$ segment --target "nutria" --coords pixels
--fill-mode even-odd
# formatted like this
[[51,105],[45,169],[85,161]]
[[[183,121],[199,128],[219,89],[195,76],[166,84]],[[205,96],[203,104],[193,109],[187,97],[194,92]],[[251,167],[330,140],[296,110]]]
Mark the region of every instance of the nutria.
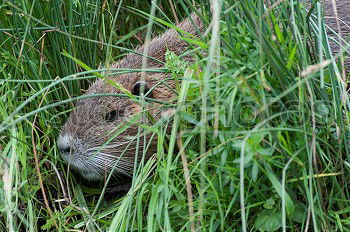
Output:
[[[138,126],[134,124],[128,127],[119,134],[114,133],[115,128],[129,121],[142,110],[139,103],[127,97],[109,96],[86,98],[78,101],[68,120],[64,126],[57,142],[63,160],[76,170],[85,178],[89,180],[103,180],[114,169],[113,175],[121,175],[132,176],[134,167],[135,155],[138,157],[137,162],[141,160],[143,152],[143,138],[140,143],[139,152],[136,153],[136,140],[132,140],[138,134]],[[140,89],[144,89],[145,96],[158,101],[148,101],[146,107],[154,119],[159,119],[160,114],[163,110],[161,102],[170,102],[175,98],[174,81],[170,79],[170,75],[163,73],[145,73],[144,82],[140,82],[142,73],[136,73],[120,74],[109,78],[114,81],[134,95],[140,95]],[[188,43],[179,38],[180,34],[175,29],[170,29],[160,36],[152,40],[145,45],[135,50],[135,53],[130,54],[111,67],[113,68],[141,69],[144,49],[148,47],[147,68],[164,68],[165,54],[168,50],[180,55],[189,48]],[[176,26],[180,29],[198,37],[204,32],[204,24],[198,15],[194,14]],[[98,79],[88,90],[86,94],[122,94],[120,90],[108,84],[102,79]],[[338,4],[339,18],[346,22],[350,22],[349,16],[345,10],[350,8],[341,0]],[[156,149],[156,135],[147,147],[146,160]],[[336,25],[333,19],[326,17],[326,23],[336,31]],[[348,25],[341,23],[343,37],[350,31]],[[332,14],[329,0],[326,4],[326,16]],[[192,61],[191,56],[185,55],[184,60]],[[147,140],[151,140],[152,135],[145,135]],[[337,47],[333,42],[333,52]],[[166,83],[161,82],[166,79]]]
[[[129,126],[119,134],[115,134],[115,128],[135,119],[142,108],[138,102],[127,97],[111,96],[100,96],[78,100],[75,108],[71,113],[59,136],[57,143],[63,160],[88,180],[104,180],[113,169],[112,175],[132,176],[136,154],[140,163],[143,152],[143,139],[140,140],[138,153],[136,153],[136,137],[138,133],[138,125],[139,121]],[[150,98],[145,107],[154,119],[159,119],[160,114],[163,110],[161,102],[171,102],[175,97],[175,82],[170,79],[163,83],[163,81],[171,76],[164,73],[145,73],[136,72],[117,75],[108,78],[114,81],[134,95],[140,95],[140,90],[144,89],[146,99]],[[170,29],[160,36],[143,45],[111,67],[116,68],[141,69],[144,50],[147,46],[147,68],[160,68],[164,66],[166,52],[170,51],[180,56],[189,48],[189,44],[180,38],[181,34],[174,29]],[[194,13],[176,27],[198,38],[204,31],[204,24],[198,15]],[[101,79],[97,79],[87,91],[87,95],[100,94],[121,94],[124,93]],[[146,159],[155,152],[157,145],[157,138],[151,134],[145,135],[147,141],[154,137],[147,148]],[[188,61],[192,60],[189,54],[182,58]],[[142,74],[144,80],[140,82]],[[151,100],[156,99],[157,103]],[[185,37],[190,36],[185,33]]]

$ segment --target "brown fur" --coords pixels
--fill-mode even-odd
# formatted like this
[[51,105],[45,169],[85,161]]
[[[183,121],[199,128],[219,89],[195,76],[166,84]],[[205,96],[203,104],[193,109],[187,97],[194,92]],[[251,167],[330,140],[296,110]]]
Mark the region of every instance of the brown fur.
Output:
[[[76,105],[76,109],[72,112],[59,137],[58,144],[64,161],[68,163],[84,177],[91,180],[102,180],[108,175],[116,162],[115,173],[132,175],[135,157],[135,150],[136,140],[133,141],[129,138],[137,135],[138,130],[138,126],[132,125],[107,144],[108,140],[116,133],[112,133],[118,125],[124,124],[140,112],[141,106],[136,102],[128,98],[116,97],[94,97],[79,100]],[[142,69],[142,57],[145,47],[148,47],[148,56],[152,57],[162,62],[165,62],[165,54],[167,50],[171,51],[179,55],[188,49],[188,44],[183,40],[179,38],[179,33],[172,28],[160,36],[152,40],[147,44],[135,50],[137,54],[129,54],[123,59],[111,67],[115,68]],[[144,78],[148,88],[155,87],[152,92],[152,98],[164,102],[170,102],[176,97],[172,88],[174,88],[174,81],[167,81],[167,84],[159,84],[159,82],[171,76],[161,73],[147,73]],[[124,88],[132,92],[135,84],[140,81],[141,73],[133,73],[123,74],[110,77]],[[190,19],[186,19],[177,26],[179,28],[195,36],[199,36],[196,29],[203,33],[203,23],[197,15],[192,14],[191,17],[196,27],[193,24]],[[123,92],[108,84],[104,80],[99,79],[89,88],[86,94],[103,94],[107,93],[120,94]],[[149,102],[146,107],[154,118],[158,119],[161,111],[162,111],[161,104]],[[107,113],[115,110],[118,112],[117,119],[113,122],[106,122],[105,118]],[[147,59],[147,68],[158,68],[163,67],[163,63],[158,62],[151,59]],[[153,139],[147,153],[146,160],[156,149],[156,139]],[[142,146],[138,155],[139,161],[142,156]],[[191,61],[191,57],[187,55],[184,59]],[[150,135],[146,136],[149,140]],[[144,142],[141,140],[140,145]],[[113,145],[117,147],[109,147]]]
[[[337,33],[339,34],[339,32],[337,26],[337,20],[338,20],[340,28],[340,34],[344,39],[348,39],[348,38],[350,34],[350,1],[346,0],[325,0],[323,4],[325,4],[323,6],[325,13],[325,23]],[[332,1],[335,1],[338,19],[336,17],[333,6]],[[328,36],[333,36],[338,42],[339,40],[338,36],[334,35],[333,33],[329,32]],[[334,46],[333,45],[335,51],[335,44]]]
[[[331,51],[334,55],[340,52],[340,46],[337,44],[342,44],[343,48],[347,46],[341,41],[340,37],[346,41],[349,41],[350,31],[350,0],[321,0],[322,7],[324,11],[324,20],[327,27],[327,33]],[[350,48],[348,48],[344,55],[346,59],[345,60],[345,67],[348,73],[350,69],[350,62],[349,58]],[[307,5],[308,9],[311,5],[312,0],[306,0]],[[334,10],[333,1],[335,2],[336,10],[336,15]],[[337,23],[339,23],[339,29],[337,24]],[[312,12],[316,12],[315,10]],[[331,32],[334,31],[335,33]]]
[[[108,175],[115,164],[115,173],[125,174],[131,176],[133,171],[135,156],[142,157],[142,149],[137,155],[135,152],[135,143],[129,138],[137,135],[138,129],[137,125],[132,125],[122,132],[116,138],[111,138],[116,127],[124,124],[140,112],[141,106],[136,102],[128,98],[116,97],[95,97],[77,101],[75,110],[71,114],[61,133],[58,144],[62,154],[62,158],[74,168],[78,170],[85,178],[92,179],[101,180]],[[161,36],[154,39],[147,44],[137,49],[136,53],[130,54],[111,67],[116,68],[142,69],[142,55],[146,45],[148,48],[148,55],[162,62],[158,62],[151,59],[147,59],[147,68],[158,68],[162,67],[165,60],[165,54],[167,50],[174,51],[178,56],[188,49],[188,44],[179,37],[179,33],[172,29],[166,32]],[[169,102],[176,97],[173,90],[174,82],[168,79],[167,84],[157,84],[166,78],[170,78],[170,76],[163,73],[146,73],[145,80],[149,88],[156,86],[152,92],[152,98],[164,102]],[[350,8],[346,1],[337,1],[338,17],[343,21],[341,24],[342,35],[345,39],[349,34],[349,27],[345,22],[350,22]],[[194,23],[187,19],[180,23],[177,27],[195,36],[199,36],[197,29],[198,28],[202,34],[204,26],[200,18],[193,13],[191,17]],[[141,79],[141,73],[130,73],[110,77],[123,87],[131,92],[135,84]],[[102,94],[106,93],[117,94],[122,92],[101,79],[99,79],[89,88],[86,94]],[[326,0],[325,6],[326,12],[326,23],[337,32],[336,20],[330,17],[334,15],[330,0]],[[161,104],[150,102],[145,108],[157,119],[162,111]],[[111,123],[105,121],[105,115],[113,110],[117,110],[120,114],[115,121]],[[146,159],[156,150],[156,140],[153,139],[147,153]],[[331,42],[332,50],[335,51],[339,49],[335,43]],[[183,58],[191,61],[191,57],[187,56]],[[110,138],[112,140],[104,147]],[[101,153],[108,154],[105,156]],[[150,139],[148,135],[146,139]]]
[[[326,25],[330,27],[337,35],[328,30],[329,40],[331,37],[335,40],[330,40],[331,49],[333,53],[340,53],[340,47],[338,43],[342,44],[342,46],[346,47],[339,37],[339,36],[349,42],[350,30],[350,0],[324,0],[323,6],[325,13],[325,21]],[[344,55],[346,59],[344,63],[346,72],[349,72],[350,68],[350,61],[349,56],[346,52]],[[335,1],[337,14],[337,19],[333,7],[332,1]],[[337,22],[338,20],[340,32],[338,29]],[[350,47],[347,50],[348,53],[350,52]]]

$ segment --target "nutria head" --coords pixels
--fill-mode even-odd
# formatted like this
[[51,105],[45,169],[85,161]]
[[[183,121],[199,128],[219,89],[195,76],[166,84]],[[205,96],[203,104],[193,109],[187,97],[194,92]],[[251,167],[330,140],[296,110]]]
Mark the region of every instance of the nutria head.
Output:
[[[57,143],[63,160],[88,180],[103,180],[113,171],[112,175],[120,174],[132,176],[135,162],[139,161],[143,155],[143,138],[139,144],[137,153],[137,146],[138,125],[148,123],[147,117],[138,118],[142,109],[141,105],[130,97],[114,96],[98,96],[79,100],[70,115],[59,136]],[[143,77],[141,82],[141,73],[130,73],[109,77],[137,97],[140,93],[140,89],[144,89],[144,94],[149,98],[143,109],[148,111],[156,121],[164,109],[162,102],[170,102],[175,99],[174,82],[167,73],[142,73]],[[154,39],[144,46],[137,49],[135,53],[129,55],[111,67],[118,68],[140,69],[142,65],[142,56],[138,55],[143,53],[147,46],[147,56],[154,58],[147,60],[147,68],[159,68],[164,66],[166,50],[180,55],[188,48],[188,44],[183,40],[179,38],[179,33],[171,28],[161,36]],[[89,89],[86,94],[90,95],[99,94],[122,94],[122,91],[99,78]],[[199,32],[203,32],[203,23],[197,15],[192,14],[192,20],[186,19],[176,27],[197,37]],[[145,135],[147,143],[146,159],[156,151],[156,137],[150,133]],[[191,61],[191,56],[186,55],[183,59]]]
[[[91,180],[100,180],[106,178],[112,169],[117,173],[132,176],[133,167],[135,160],[135,154],[137,142],[136,137],[138,133],[138,125],[145,123],[150,123],[145,116],[141,117],[142,106],[139,101],[128,98],[130,97],[110,96],[99,96],[83,99],[78,101],[75,108],[70,115],[58,139],[58,146],[60,150],[62,159],[81,174],[85,178]],[[146,76],[145,81],[140,83],[138,73],[118,75],[115,79],[121,86],[136,96],[140,95],[141,86],[143,86],[147,100],[144,105],[144,110],[148,110],[155,119],[159,118],[160,114],[164,108],[162,104],[152,101],[153,98],[159,101],[167,102],[175,98],[172,81],[168,81],[167,85],[159,83],[164,77],[164,74],[156,74]],[[122,94],[122,92],[113,86],[107,84],[102,80],[98,80],[91,86],[86,94],[90,95],[117,94]],[[147,154],[148,156],[155,152],[156,146],[156,136],[150,143]],[[139,143],[140,154],[138,160],[142,159],[143,142]],[[153,135],[150,133],[145,136],[150,140]]]

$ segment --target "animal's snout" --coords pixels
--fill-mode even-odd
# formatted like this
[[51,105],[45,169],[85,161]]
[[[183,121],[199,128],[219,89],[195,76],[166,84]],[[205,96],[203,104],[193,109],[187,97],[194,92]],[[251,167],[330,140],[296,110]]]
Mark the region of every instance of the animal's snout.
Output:
[[68,154],[72,152],[72,150],[71,146],[58,146],[59,150],[61,154],[67,154],[68,152]]
[[74,139],[69,135],[60,135],[57,141],[57,145],[62,157],[63,156],[73,154],[75,153],[74,148]]

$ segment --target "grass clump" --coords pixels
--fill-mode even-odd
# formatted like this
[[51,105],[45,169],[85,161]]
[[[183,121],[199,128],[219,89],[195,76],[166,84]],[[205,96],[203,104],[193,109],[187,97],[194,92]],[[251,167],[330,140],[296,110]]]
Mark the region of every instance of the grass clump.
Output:
[[[71,108],[72,99],[76,99],[95,77],[100,65],[107,67],[141,42],[146,32],[148,18],[136,8],[149,13],[150,4],[144,9],[145,1],[121,1],[119,5],[112,1],[5,1],[0,4],[0,93],[0,152],[0,230],[23,231],[59,230],[106,231],[257,231],[349,231],[348,210],[350,206],[348,185],[349,163],[349,132],[348,99],[345,82],[340,73],[342,68],[332,56],[322,22],[317,24],[320,15],[308,15],[301,3],[292,1],[263,5],[262,1],[245,0],[237,1],[226,0],[215,3],[212,15],[201,10],[203,19],[210,24],[207,34],[197,41],[189,41],[195,49],[201,48],[193,64],[184,64],[179,57],[169,53],[166,68],[178,81],[178,97],[174,115],[170,117],[171,131],[165,129],[166,120],[153,126],[158,132],[159,145],[156,157],[149,160],[134,176],[132,190],[120,198],[104,199],[100,188],[96,189],[67,174],[54,142]],[[209,5],[206,1],[179,1],[160,1],[156,7],[156,17],[169,22],[180,20],[196,9],[203,9]],[[85,71],[75,60],[80,60],[95,70]],[[152,30],[159,32],[165,28],[159,19]]]

